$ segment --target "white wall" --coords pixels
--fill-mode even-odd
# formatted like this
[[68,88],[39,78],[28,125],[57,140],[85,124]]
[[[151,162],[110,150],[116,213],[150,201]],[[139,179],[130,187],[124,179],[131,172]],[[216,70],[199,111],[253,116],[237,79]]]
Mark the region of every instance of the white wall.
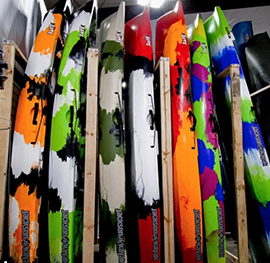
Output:
[[28,56],[33,44],[33,42],[41,24],[41,16],[40,5],[39,0],[1,0],[0,17],[0,48],[4,39],[9,40],[13,40],[20,48],[25,55]]

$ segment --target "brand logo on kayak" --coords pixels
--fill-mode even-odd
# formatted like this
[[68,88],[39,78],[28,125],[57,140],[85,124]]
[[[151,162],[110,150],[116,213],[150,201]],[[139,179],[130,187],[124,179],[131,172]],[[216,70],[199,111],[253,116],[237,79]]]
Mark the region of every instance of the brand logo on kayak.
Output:
[[118,31],[116,33],[116,41],[117,43],[121,43],[123,38],[122,35],[122,33]]
[[203,43],[201,44],[203,51],[203,53],[207,53],[207,47],[205,43]]
[[224,231],[223,218],[223,213],[222,208],[218,207],[217,208],[218,224],[218,228],[219,244],[219,257],[221,258],[225,256],[224,245],[224,233],[223,229]]
[[69,211],[67,210],[63,210],[63,209],[61,210],[62,216],[62,252],[61,254],[62,258],[62,262],[64,263],[68,263],[69,261],[69,237],[68,239],[69,231]]
[[151,46],[151,39],[149,35],[146,35],[146,46]]
[[157,209],[153,209],[153,208],[151,209],[152,213],[152,221],[153,241],[153,261],[158,261],[159,259],[159,230],[158,223],[159,225],[158,218],[158,213]]
[[118,259],[118,263],[124,263],[125,261],[125,241],[124,237],[123,222],[123,211],[120,209],[116,209],[117,227],[117,249]]
[[183,33],[181,34],[182,38],[182,44],[187,45],[187,38],[185,34]]
[[85,30],[86,28],[84,27],[86,26],[81,24],[79,27],[79,37],[84,37]]
[[22,218],[22,255],[21,260],[22,258],[23,263],[30,263],[30,246],[29,235],[30,231],[29,226],[30,226],[29,211],[27,211],[21,210]]
[[49,26],[49,30],[48,33],[49,35],[53,35],[55,28],[55,23],[51,22]]
[[196,257],[196,262],[201,261],[201,256],[202,258],[201,252],[201,248],[202,244],[201,239],[201,223],[200,214],[200,210],[198,210],[194,209],[193,212],[194,212],[195,226],[195,232],[196,238],[195,236],[196,246],[196,251],[195,249]]
[[261,161],[263,166],[267,166],[268,164],[267,160],[266,159],[265,151],[264,150],[264,146],[262,144],[259,131],[257,126],[252,126],[253,131],[255,136],[255,138],[258,148]]

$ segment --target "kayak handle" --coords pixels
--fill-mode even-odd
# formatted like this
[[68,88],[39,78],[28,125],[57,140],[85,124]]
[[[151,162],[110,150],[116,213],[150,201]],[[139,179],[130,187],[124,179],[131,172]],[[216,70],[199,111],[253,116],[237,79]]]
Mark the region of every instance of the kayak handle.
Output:
[[36,103],[34,105],[34,114],[32,123],[33,125],[37,125],[37,119],[39,107],[39,105],[40,104]]
[[120,147],[124,139],[123,124],[122,116],[121,111],[122,113],[121,106],[121,101],[119,92],[115,92],[115,96],[116,94],[118,97],[118,99],[119,107],[116,107],[115,112],[113,114],[112,118],[114,125],[115,123],[115,128],[117,131],[117,133],[116,134],[119,139],[118,140],[118,145],[117,143],[116,147]]
[[156,120],[154,109],[154,104],[153,99],[151,94],[148,94],[149,98],[150,96],[151,104],[152,108],[150,110],[149,108],[150,124],[150,130],[154,132],[153,141],[153,145],[152,143],[151,148],[154,148],[155,146],[155,138],[156,134],[155,129],[155,120],[156,122],[155,118]]
[[154,110],[149,110],[149,114],[151,118],[150,119],[151,123],[150,124],[150,130],[154,130],[154,126],[155,118],[153,111]]
[[217,133],[218,131],[216,118],[214,117],[213,113],[211,113],[209,119],[210,125],[212,129],[211,132],[214,133],[215,137],[215,144],[213,149],[216,150],[217,148],[218,142]]
[[192,117],[193,121],[192,121],[193,123],[192,128],[191,126],[190,131],[195,131],[196,123],[197,122],[196,118],[194,114],[190,109],[189,111],[189,115],[187,116]]
[[215,141],[214,150],[216,150],[218,146],[218,125],[217,120],[214,113],[214,104],[211,98],[207,99],[210,101],[212,109],[212,113],[210,113],[209,120],[210,126],[212,130],[210,131],[215,134]]
[[[44,115],[46,114],[44,109],[43,108],[43,100],[41,97],[41,106],[42,112],[38,128],[35,139],[33,142],[30,143],[33,145],[35,145],[37,141],[41,126]],[[38,115],[39,103],[35,103],[34,113],[33,120],[32,124],[35,125],[37,125],[37,120],[36,120]]]
[[212,131],[211,129],[212,133],[216,133],[217,132],[216,125],[216,121],[214,116],[213,113],[211,113],[209,119],[209,121],[211,125]]
[[[30,94],[28,97],[29,101],[30,99],[30,102],[35,95],[39,102],[41,103],[35,103],[34,106],[34,114],[32,124],[34,125],[38,125],[38,127],[36,134],[35,140],[30,143],[34,146],[37,142],[43,119],[44,116],[46,116],[46,110],[47,106],[44,107],[43,105],[43,101],[45,97],[45,83],[43,82],[39,84],[34,81],[30,81],[29,84],[30,87],[29,88],[27,92],[31,93]],[[37,119],[38,115],[39,107],[41,107],[41,115],[40,119],[39,124],[37,123]]]
[[189,114],[188,117],[192,117],[193,120],[192,121],[193,125],[191,126],[190,131],[194,132],[194,146],[190,147],[193,149],[195,149],[196,144],[195,139],[196,141],[195,130],[196,122],[197,122],[196,118],[194,114],[191,110],[189,110]]

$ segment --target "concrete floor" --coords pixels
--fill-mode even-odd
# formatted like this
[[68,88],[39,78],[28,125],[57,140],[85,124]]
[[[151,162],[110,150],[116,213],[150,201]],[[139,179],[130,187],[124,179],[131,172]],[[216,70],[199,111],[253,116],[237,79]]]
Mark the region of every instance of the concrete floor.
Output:
[[[237,257],[238,256],[237,249],[237,242],[228,235],[226,237],[226,250],[231,254]],[[99,248],[97,243],[95,246],[95,261],[93,262],[99,262]],[[229,260],[227,256],[226,263],[229,263],[236,262],[238,261]],[[250,255],[249,263],[251,263],[253,262]]]
[[[229,236],[226,236],[226,250],[232,254],[233,255],[237,257],[238,255],[237,242]],[[229,263],[236,262],[238,261],[229,260],[227,256],[226,263]],[[249,263],[252,263],[253,262],[249,253]]]

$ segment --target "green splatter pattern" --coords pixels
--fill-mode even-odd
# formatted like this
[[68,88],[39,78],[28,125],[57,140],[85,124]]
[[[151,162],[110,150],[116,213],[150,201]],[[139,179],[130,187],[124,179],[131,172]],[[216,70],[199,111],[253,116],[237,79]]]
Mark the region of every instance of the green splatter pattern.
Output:
[[[124,149],[124,139],[122,99],[122,85],[124,61],[124,51],[122,35],[124,28],[124,17],[122,17],[123,7],[121,4],[118,12],[108,18],[110,26],[108,29],[105,19],[101,26],[100,36],[105,36],[103,41],[100,46],[99,65],[99,132],[99,144],[100,178],[101,210],[100,233],[100,252],[102,262],[113,262],[114,259],[118,262],[126,262],[126,244],[123,231],[124,224],[125,202],[125,172]],[[116,38],[118,34],[120,41]],[[110,37],[113,34],[115,38]],[[119,233],[119,225],[121,230]]]
[[[89,33],[90,24],[93,12],[96,7],[91,0],[79,12],[72,22],[65,44],[59,68],[54,105],[50,146],[52,167],[57,171],[52,170],[49,176],[50,185],[54,200],[49,201],[55,203],[59,202],[58,206],[54,206],[54,210],[49,212],[49,227],[50,259],[51,263],[77,262],[81,262],[82,244],[83,214],[83,198],[82,191],[83,187],[85,132],[85,127],[86,83],[84,73],[89,37],[95,36],[95,32]],[[93,25],[97,22],[92,22],[91,28],[94,29]],[[92,11],[85,11],[91,7]]]

